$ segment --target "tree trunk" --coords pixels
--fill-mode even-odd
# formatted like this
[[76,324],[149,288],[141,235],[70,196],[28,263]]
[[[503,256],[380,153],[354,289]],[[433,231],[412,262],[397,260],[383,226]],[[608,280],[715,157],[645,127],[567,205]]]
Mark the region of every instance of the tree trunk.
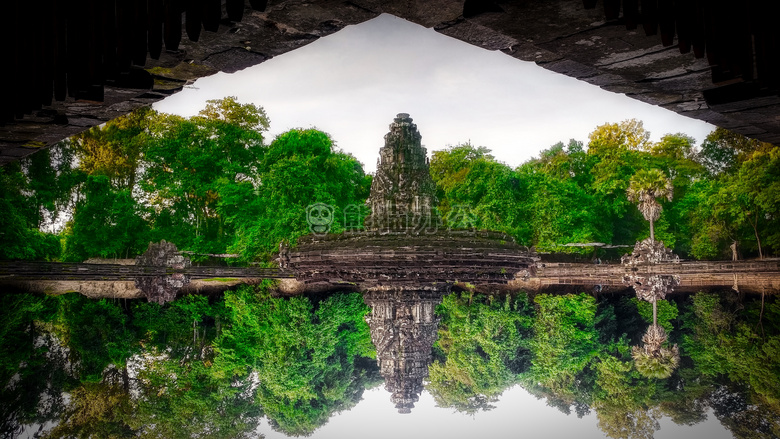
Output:
[[755,236],[757,241],[759,256],[760,259],[763,259],[763,255],[762,250],[761,243],[757,230],[758,215],[756,212],[756,217],[754,222],[751,222],[751,226],[753,227]]
[[657,298],[654,298],[653,303],[652,301],[653,315],[653,325],[656,326],[657,326]]
[[654,242],[654,222],[651,218],[650,223],[650,238],[651,242]]

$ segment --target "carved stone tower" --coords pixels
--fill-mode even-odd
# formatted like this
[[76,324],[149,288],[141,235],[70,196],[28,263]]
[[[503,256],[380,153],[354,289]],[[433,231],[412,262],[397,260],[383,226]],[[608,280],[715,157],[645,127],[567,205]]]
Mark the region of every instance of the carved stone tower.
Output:
[[437,203],[435,192],[436,189],[430,175],[426,149],[421,146],[421,136],[408,114],[400,112],[390,126],[390,132],[385,135],[385,146],[380,149],[380,153],[368,203],[372,212],[366,223],[368,230],[404,230],[419,231],[429,228],[434,228],[438,220],[434,210]]
[[371,313],[365,317],[370,329],[371,337],[377,351],[377,363],[385,383],[386,390],[391,393],[391,399],[400,413],[410,413],[423,389],[423,381],[428,375],[428,367],[432,360],[432,347],[436,339],[439,320],[434,313],[436,306],[442,301],[443,293],[432,288],[419,287],[415,289],[396,288],[370,289],[364,295],[364,300],[371,308]]

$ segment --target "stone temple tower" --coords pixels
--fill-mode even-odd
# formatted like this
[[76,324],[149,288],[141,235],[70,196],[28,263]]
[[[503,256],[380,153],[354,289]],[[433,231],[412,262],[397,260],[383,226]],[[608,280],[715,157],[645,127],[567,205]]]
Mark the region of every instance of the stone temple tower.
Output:
[[421,136],[408,114],[400,112],[390,126],[390,132],[385,135],[385,145],[380,150],[375,178],[374,177],[368,202],[372,212],[366,222],[366,227],[370,230],[405,231],[422,231],[426,229],[434,229],[438,219],[435,208],[437,203],[434,184],[430,175],[429,164],[425,148],[421,146]]

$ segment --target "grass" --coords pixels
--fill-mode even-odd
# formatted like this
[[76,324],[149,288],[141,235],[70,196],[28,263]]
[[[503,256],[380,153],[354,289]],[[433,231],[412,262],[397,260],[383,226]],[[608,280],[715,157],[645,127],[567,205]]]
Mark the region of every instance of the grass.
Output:
[[241,280],[238,278],[220,278],[217,277],[213,278],[201,279],[202,281],[211,282],[232,282]]

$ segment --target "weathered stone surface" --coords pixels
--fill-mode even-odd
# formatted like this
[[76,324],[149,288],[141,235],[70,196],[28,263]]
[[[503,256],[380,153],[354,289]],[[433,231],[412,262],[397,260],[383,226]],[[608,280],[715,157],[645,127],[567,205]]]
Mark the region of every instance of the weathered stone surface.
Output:
[[469,230],[450,230],[442,228],[433,207],[437,204],[434,184],[431,178],[425,149],[421,145],[421,136],[408,114],[402,113],[395,118],[385,139],[385,146],[380,149],[380,155],[368,202],[372,212],[367,220],[365,230],[358,229],[336,235],[319,233],[316,229],[312,229],[313,234],[300,238],[294,251],[290,252],[283,241],[280,245],[279,263],[281,268],[294,272],[297,279],[307,284],[329,283],[335,286],[349,284],[367,288],[430,285],[444,285],[460,282],[487,284],[506,284],[520,271],[534,272],[536,259],[533,253],[515,243],[511,237],[503,233]]
[[353,0],[346,3],[355,5],[375,13],[388,13],[405,19],[426,27],[432,27],[440,23],[454,20],[463,14],[465,0],[405,0],[401,1],[395,0]]
[[[86,83],[75,84],[75,90],[54,89],[60,101],[48,102],[52,96],[50,74],[65,75],[57,69],[53,70],[32,42],[42,35],[57,44],[64,44],[48,26],[48,19],[61,24],[57,11],[34,11],[27,0],[14,0],[18,10],[47,15],[38,22],[11,18],[10,39],[19,56],[12,59],[10,93],[1,104],[0,163],[12,161],[58,141],[176,92],[196,79],[220,71],[233,72],[297,48],[351,24],[356,24],[388,12],[482,48],[495,50],[628,96],[762,140],[780,143],[780,107],[777,103],[780,70],[775,59],[780,30],[771,20],[770,2],[704,2],[692,11],[685,11],[685,5],[658,14],[666,15],[654,21],[641,14],[607,8],[600,2],[592,9],[584,9],[582,2],[568,0],[507,2],[467,0],[272,0],[262,12],[246,8],[239,23],[228,18],[225,9],[208,27],[216,32],[201,32],[197,25],[198,41],[172,38],[170,47],[153,49],[151,35],[149,41],[150,55],[135,53],[117,75],[100,76],[87,68],[90,44],[72,45],[68,67],[88,76]],[[89,26],[89,14],[69,14],[71,26]],[[697,14],[706,14],[707,20],[696,19]]]
[[437,338],[437,330],[440,319],[435,316],[435,308],[442,300],[445,291],[434,288],[414,287],[408,289],[395,287],[396,288],[373,288],[363,294],[364,302],[372,309],[366,318],[377,354],[377,362],[381,375],[385,380],[385,388],[391,395],[391,400],[400,413],[410,413],[423,389],[423,380],[428,377],[428,367],[432,360],[432,347]]
[[147,250],[145,253],[137,257],[135,265],[142,266],[168,267],[176,269],[183,269],[191,266],[191,261],[183,256],[178,250],[175,244],[163,240],[158,243],[149,243]]
[[654,264],[674,262],[680,262],[680,257],[674,254],[670,248],[665,247],[662,241],[658,241],[648,238],[640,242],[637,242],[631,254],[624,255],[621,259],[621,264],[631,266],[641,264]]
[[414,233],[423,233],[438,228],[439,220],[435,212],[435,207],[438,203],[435,193],[436,187],[430,175],[426,149],[421,146],[421,135],[407,113],[399,113],[390,126],[390,132],[385,135],[385,146],[380,148],[376,174],[373,179],[368,204],[371,209],[371,215],[366,221],[366,228],[373,231],[405,230]]
[[534,274],[536,259],[527,249],[514,243],[511,237],[498,233],[442,230],[436,233],[413,235],[405,233],[361,233],[303,237],[299,239],[298,246],[290,255],[288,268],[295,273],[297,279],[306,283],[330,282],[334,287],[344,284],[356,284],[364,287],[464,282],[475,284],[505,284],[514,278],[516,274],[525,271]]
[[[173,273],[165,276],[158,276],[140,277],[135,280],[136,288],[144,293],[148,301],[163,304],[174,300],[181,289],[190,282],[190,276],[183,273]],[[174,244],[163,240],[158,243],[150,243],[146,252],[136,258],[136,266],[166,267],[181,270],[191,266],[191,261],[187,258],[183,257]]]
[[680,276],[672,275],[653,275],[649,276],[632,273],[624,276],[623,283],[628,286],[632,287],[635,291],[638,299],[652,302],[665,299],[667,294],[673,293],[675,287],[680,284]]
[[189,284],[190,280],[189,276],[181,273],[176,273],[166,276],[143,277],[135,280],[135,287],[142,292],[149,302],[161,304],[173,301],[185,285]]

